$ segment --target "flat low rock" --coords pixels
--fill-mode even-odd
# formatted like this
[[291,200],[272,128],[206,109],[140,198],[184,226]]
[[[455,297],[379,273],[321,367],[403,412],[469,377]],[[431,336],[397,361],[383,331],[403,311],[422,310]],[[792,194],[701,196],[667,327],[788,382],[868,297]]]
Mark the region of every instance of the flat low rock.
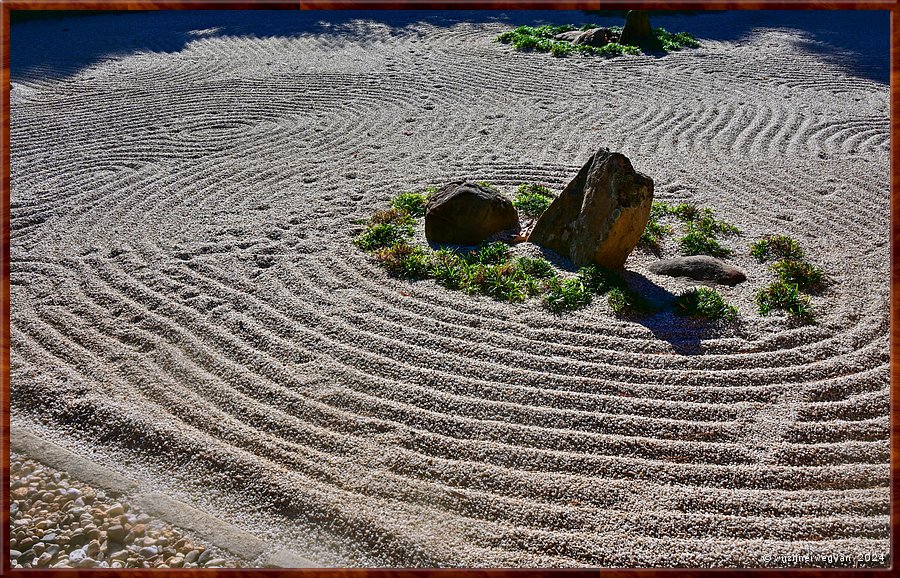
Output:
[[594,264],[611,269],[622,268],[641,236],[647,223],[653,198],[653,179],[634,170],[628,157],[602,148],[585,163],[577,175],[539,218],[528,238],[531,242],[552,250],[562,256],[567,257],[578,267]]
[[594,47],[602,47],[612,41],[612,32],[607,28],[594,28],[583,32],[576,37],[572,42],[576,45],[586,45]]
[[497,191],[475,182],[462,181],[448,184],[433,195],[426,206],[425,223],[425,234],[429,242],[443,244],[476,245],[500,232],[519,229],[518,214],[511,201]]
[[700,281],[708,281],[733,286],[746,280],[746,275],[742,270],[719,259],[710,256],[698,255],[680,257],[656,261],[648,265],[648,270],[656,274],[674,277],[684,277]]
[[554,38],[556,40],[574,42],[577,38],[583,34],[583,31],[579,30],[572,30],[555,35]]

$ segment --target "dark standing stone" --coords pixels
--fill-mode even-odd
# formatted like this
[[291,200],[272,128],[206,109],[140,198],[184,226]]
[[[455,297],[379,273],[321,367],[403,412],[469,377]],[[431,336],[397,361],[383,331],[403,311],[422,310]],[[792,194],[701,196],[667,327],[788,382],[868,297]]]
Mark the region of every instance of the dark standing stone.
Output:
[[595,264],[611,269],[621,268],[640,238],[648,220],[653,197],[653,182],[651,178],[634,170],[628,158],[619,153],[613,153],[606,149],[600,149],[586,163],[575,178],[539,218],[528,240],[570,258],[575,266]]
[[642,45],[647,43],[652,37],[652,32],[648,12],[641,10],[632,10],[627,13],[625,25],[619,41],[620,44],[633,45]]
[[743,271],[719,259],[703,255],[681,257],[657,261],[648,265],[648,270],[656,274],[674,277],[685,277],[700,281],[710,281],[732,286],[745,281],[746,277]]
[[495,190],[473,182],[450,183],[433,195],[426,206],[425,223],[425,234],[429,242],[445,244],[475,245],[500,232],[519,228],[518,214],[511,201]]

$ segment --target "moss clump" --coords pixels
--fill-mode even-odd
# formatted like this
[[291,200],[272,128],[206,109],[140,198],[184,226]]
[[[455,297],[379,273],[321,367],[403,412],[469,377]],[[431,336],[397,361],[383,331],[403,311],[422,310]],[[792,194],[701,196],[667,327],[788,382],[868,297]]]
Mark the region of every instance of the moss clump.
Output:
[[737,309],[727,303],[721,295],[714,289],[704,287],[690,289],[678,296],[675,301],[676,311],[681,315],[704,318],[712,320],[734,321],[738,315]]

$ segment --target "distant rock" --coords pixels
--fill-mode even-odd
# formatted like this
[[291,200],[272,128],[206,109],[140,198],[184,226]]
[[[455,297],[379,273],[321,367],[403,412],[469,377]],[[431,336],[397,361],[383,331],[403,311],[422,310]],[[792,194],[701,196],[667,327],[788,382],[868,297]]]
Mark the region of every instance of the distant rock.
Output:
[[431,242],[445,244],[475,245],[502,231],[519,229],[518,214],[511,201],[498,192],[488,187],[477,183],[465,181],[448,184],[433,195],[426,206],[425,223],[426,238]]
[[579,30],[572,30],[555,35],[554,38],[556,40],[573,42],[577,38],[583,34],[583,31]]
[[634,170],[628,158],[621,154],[601,149],[589,159],[576,176],[537,221],[529,237],[529,241],[550,249],[568,258],[577,266],[595,264],[612,269],[621,268],[639,240],[647,223],[653,198],[653,179]]
[[614,34],[607,28],[594,28],[583,32],[573,40],[573,44],[578,45],[586,45],[594,47],[601,47],[613,41]]
[[674,277],[685,277],[700,281],[710,281],[732,286],[745,281],[747,277],[743,271],[719,259],[704,255],[696,255],[656,261],[648,266],[648,270],[656,274]]

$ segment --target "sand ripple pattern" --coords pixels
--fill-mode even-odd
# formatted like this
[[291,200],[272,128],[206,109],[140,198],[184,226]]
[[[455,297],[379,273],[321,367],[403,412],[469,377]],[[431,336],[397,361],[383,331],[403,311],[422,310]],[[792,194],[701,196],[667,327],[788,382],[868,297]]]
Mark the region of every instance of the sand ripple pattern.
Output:
[[[701,37],[704,48],[670,55],[603,60],[517,53],[490,40],[501,30],[537,19],[582,20],[581,14],[515,14],[515,22],[478,13],[344,14],[241,14],[208,12],[114,16],[27,23],[14,30],[12,83],[12,399],[14,416],[99,457],[223,496],[209,508],[290,542],[313,530],[328,537],[316,555],[322,564],[524,566],[760,566],[767,555],[888,552],[888,86],[877,80],[888,54],[867,54],[863,68],[827,42],[828,19],[772,14],[717,14],[660,22]],[[525,179],[561,189],[600,145],[623,151],[656,180],[657,198],[708,205],[745,232],[730,243],[751,282],[724,292],[745,319],[738,329],[715,331],[662,314],[641,322],[617,320],[602,301],[566,317],[552,316],[535,303],[509,305],[389,278],[351,246],[355,224],[398,192],[463,177],[489,180],[508,192]],[[808,328],[756,314],[752,294],[771,275],[747,255],[747,242],[771,231],[794,235],[833,278],[829,289],[813,299],[822,319]],[[684,285],[646,273],[653,256],[637,252],[627,266],[658,290],[676,291]],[[747,32],[736,39],[716,35],[728,25]],[[846,26],[841,34],[869,38],[871,30]]]

